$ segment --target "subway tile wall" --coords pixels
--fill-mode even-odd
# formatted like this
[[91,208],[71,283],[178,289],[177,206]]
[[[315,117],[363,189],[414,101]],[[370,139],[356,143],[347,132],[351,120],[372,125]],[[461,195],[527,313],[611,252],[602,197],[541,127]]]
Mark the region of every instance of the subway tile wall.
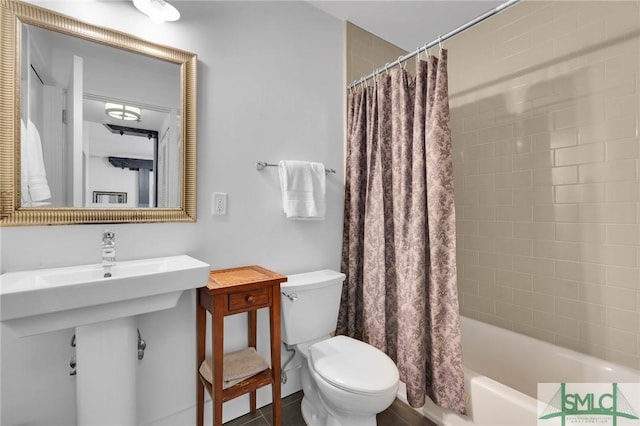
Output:
[[[394,45],[355,25],[347,21],[345,24],[346,84],[349,85],[354,81],[362,77],[370,74],[379,67],[396,60],[400,56],[405,55],[407,52]],[[409,68],[414,69],[415,65]]]
[[544,2],[526,0],[445,43],[449,51],[449,82],[454,161],[457,220],[459,291],[461,312],[467,316],[635,368],[640,368],[640,140],[638,136],[640,92],[640,1],[566,1]]
[[[640,369],[640,141],[638,134],[640,87],[640,7],[638,1],[539,2],[526,0],[445,43],[449,51],[449,83],[453,140],[457,214],[459,291],[462,314],[527,335]],[[346,26],[347,84],[405,53],[401,49],[347,22]]]

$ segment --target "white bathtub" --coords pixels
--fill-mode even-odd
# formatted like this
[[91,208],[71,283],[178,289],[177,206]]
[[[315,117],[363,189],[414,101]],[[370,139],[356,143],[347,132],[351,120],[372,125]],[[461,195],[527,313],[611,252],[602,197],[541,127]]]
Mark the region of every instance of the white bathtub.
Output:
[[[596,382],[640,383],[640,372],[587,355],[465,317],[461,317],[465,374],[465,385],[468,416],[462,416],[437,406],[430,400],[422,407],[416,410],[439,425],[535,426],[537,421],[537,384],[546,382],[557,383]],[[406,403],[406,388],[402,383],[397,396]]]

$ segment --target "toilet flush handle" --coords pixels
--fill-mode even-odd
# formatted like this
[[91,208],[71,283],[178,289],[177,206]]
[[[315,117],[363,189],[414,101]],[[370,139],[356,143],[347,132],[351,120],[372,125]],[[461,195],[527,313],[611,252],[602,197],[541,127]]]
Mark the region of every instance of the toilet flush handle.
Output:
[[281,293],[292,301],[294,302],[297,301],[298,297],[296,293],[291,293],[283,291]]

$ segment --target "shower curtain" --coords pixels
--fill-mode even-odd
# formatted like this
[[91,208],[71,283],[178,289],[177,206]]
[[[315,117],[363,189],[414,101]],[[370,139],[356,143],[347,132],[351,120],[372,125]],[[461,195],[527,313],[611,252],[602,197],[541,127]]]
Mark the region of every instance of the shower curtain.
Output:
[[373,85],[350,93],[348,107],[348,135],[342,270],[347,275],[343,291],[337,332],[351,336],[371,344],[389,355],[398,365],[401,380],[406,383],[408,401],[412,407],[423,406],[426,394],[438,405],[465,414],[464,383],[457,294],[455,252],[456,244],[452,162],[447,79],[447,51],[443,49],[439,58],[430,55],[427,62],[418,61],[415,79],[401,67],[380,75]]

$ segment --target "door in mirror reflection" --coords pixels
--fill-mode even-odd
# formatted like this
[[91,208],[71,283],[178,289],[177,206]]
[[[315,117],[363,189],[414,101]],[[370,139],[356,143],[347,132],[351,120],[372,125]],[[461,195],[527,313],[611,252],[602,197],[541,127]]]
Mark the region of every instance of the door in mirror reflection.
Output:
[[180,187],[182,145],[181,134],[181,78],[179,65],[133,53],[30,25],[24,25],[22,33],[21,106],[21,207],[160,208],[180,207]]

